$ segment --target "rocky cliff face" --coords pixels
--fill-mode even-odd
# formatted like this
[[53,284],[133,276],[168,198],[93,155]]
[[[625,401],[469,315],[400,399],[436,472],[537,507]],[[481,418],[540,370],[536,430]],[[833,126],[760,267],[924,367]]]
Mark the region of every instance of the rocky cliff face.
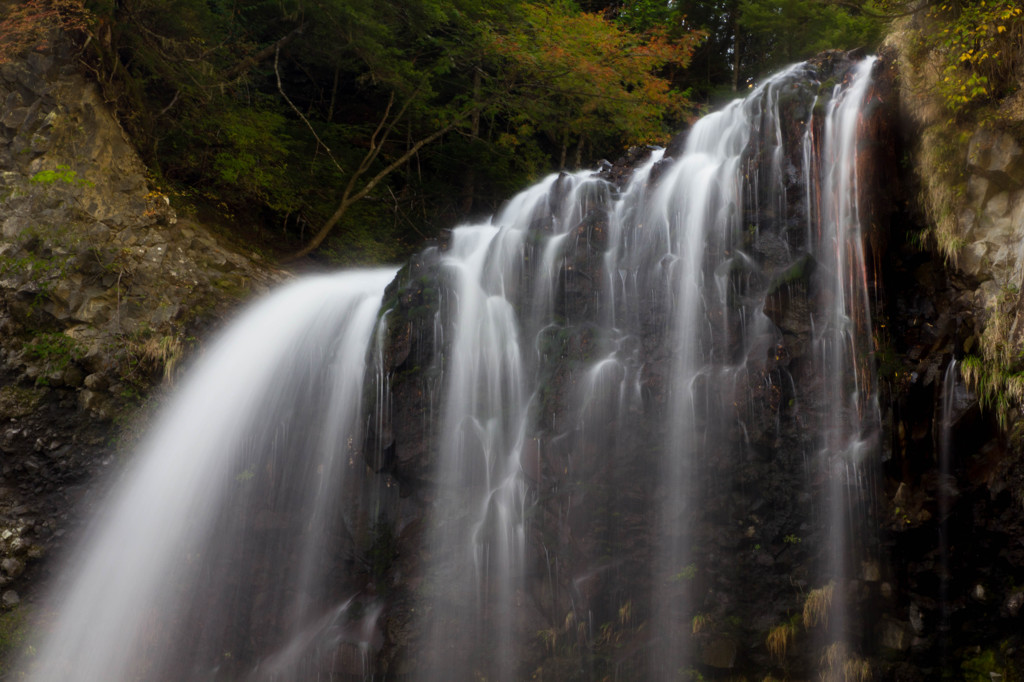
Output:
[[195,223],[178,219],[168,197],[150,189],[144,167],[95,86],[79,74],[62,46],[52,51],[32,52],[25,61],[0,65],[0,420],[0,583],[4,608],[13,607],[38,581],[37,560],[61,546],[61,538],[85,517],[78,504],[88,505],[100,473],[119,451],[118,444],[138,409],[156,385],[171,380],[200,335],[208,333],[222,314],[282,278],[257,256],[240,252]]
[[[968,679],[1018,679],[1023,673],[1019,613],[1024,597],[1017,576],[1022,575],[1024,476],[1019,423],[1019,397],[1012,378],[1019,371],[1022,262],[1021,242],[1024,237],[1024,165],[1021,93],[1005,98],[994,111],[970,125],[954,123],[935,92],[941,72],[933,57],[913,48],[918,35],[929,28],[927,15],[898,21],[887,43],[899,72],[898,88],[907,190],[901,200],[908,210],[892,225],[891,235],[897,247],[887,255],[887,286],[891,324],[885,351],[895,363],[882,359],[881,366],[889,377],[893,456],[886,466],[883,542],[899,572],[896,609],[899,654],[919,668],[904,679],[928,679],[927,671],[936,669]],[[932,246],[922,251],[921,236]]]

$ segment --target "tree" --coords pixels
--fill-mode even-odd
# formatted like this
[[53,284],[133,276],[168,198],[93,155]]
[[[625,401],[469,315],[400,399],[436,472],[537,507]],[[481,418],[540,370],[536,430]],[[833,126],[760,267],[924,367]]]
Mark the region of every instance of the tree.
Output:
[[850,6],[827,3],[815,0],[740,0],[738,25],[749,34],[750,56],[744,61],[751,76],[761,75],[755,70],[772,71],[826,49],[847,49],[855,47],[872,47],[880,41],[883,24],[878,18]]
[[570,143],[575,142],[577,167],[584,143],[605,144],[626,139],[642,143],[666,137],[665,120],[678,119],[685,109],[688,100],[658,73],[669,63],[684,69],[701,34],[693,30],[674,40],[667,37],[664,27],[651,27],[637,34],[597,13],[561,13],[555,5],[530,5],[522,7],[522,19],[503,33],[494,33],[491,43],[495,53],[505,58],[502,76],[511,95],[508,100],[516,109],[507,113],[525,132],[540,131],[560,148],[560,166],[565,167]]
[[672,74],[672,81],[676,88],[689,91],[694,99],[710,103],[744,89],[750,81],[774,71],[789,63],[805,59],[824,49],[874,48],[880,39],[886,17],[877,7],[877,3],[899,2],[901,0],[782,0],[778,2],[766,0],[618,0],[602,2],[595,1],[589,3],[632,29],[658,26],[670,32],[700,30],[706,37],[695,49],[688,70]]
[[[332,248],[335,234],[345,234],[348,251],[343,260],[398,258],[438,225],[451,223],[460,213],[494,205],[513,188],[556,165],[581,164],[586,154],[611,155],[624,145],[661,138],[686,112],[683,91],[674,85],[698,39],[674,9],[663,16],[624,5],[587,13],[565,0],[89,0],[93,16],[84,56],[161,185],[199,206],[246,217],[249,223],[277,223],[290,242],[302,241],[301,253]],[[41,4],[73,0],[31,0]]]

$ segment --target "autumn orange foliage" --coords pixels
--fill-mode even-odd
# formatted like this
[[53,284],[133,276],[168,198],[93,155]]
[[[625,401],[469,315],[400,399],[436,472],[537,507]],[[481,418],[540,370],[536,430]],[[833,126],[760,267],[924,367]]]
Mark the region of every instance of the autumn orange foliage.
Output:
[[[86,30],[91,17],[90,12],[85,8],[83,0],[25,0],[21,2],[6,4],[14,6],[1,13],[6,14],[0,21],[0,64],[5,63],[28,51],[45,49],[55,32],[62,31],[68,32]],[[0,10],[4,9],[0,3]]]
[[665,117],[679,116],[689,104],[684,94],[675,90],[663,74],[668,69],[685,67],[703,34],[696,31],[671,40],[662,29],[636,34],[597,13],[563,13],[543,4],[527,4],[522,8],[524,21],[507,33],[492,35],[491,50],[507,60],[518,90],[536,93],[536,97],[527,99],[526,114],[535,125],[549,125],[561,128],[557,133],[573,138],[592,135],[613,129],[634,143],[660,139],[664,134],[661,124]]

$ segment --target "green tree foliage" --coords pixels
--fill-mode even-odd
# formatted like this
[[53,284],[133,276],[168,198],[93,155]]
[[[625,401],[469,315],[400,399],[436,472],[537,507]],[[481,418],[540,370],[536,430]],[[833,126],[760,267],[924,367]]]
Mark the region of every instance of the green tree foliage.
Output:
[[871,48],[879,43],[884,23],[862,10],[851,10],[850,6],[805,0],[740,0],[738,23],[741,29],[747,33],[745,65],[748,74],[759,75],[754,69],[773,71],[787,64],[795,62],[827,49]]
[[358,239],[350,260],[396,257],[436,227],[453,221],[459,213],[488,208],[531,177],[561,163],[582,161],[583,151],[612,155],[625,145],[667,136],[669,119],[678,118],[686,102],[665,76],[670,68],[682,68],[696,39],[687,30],[670,33],[654,25],[628,25],[564,2],[478,0],[99,0],[89,5],[96,17],[88,47],[94,68],[156,174],[173,186],[190,188],[196,201],[222,202],[256,220],[281,224],[292,244],[302,239],[305,253],[339,232]]
[[1014,93],[1024,79],[1024,12],[1015,0],[980,0],[976,2],[944,2],[930,8],[929,15],[939,29],[928,37],[929,46],[943,57],[943,74],[939,87],[943,100],[954,115],[968,113],[974,106],[993,102]]
[[537,174],[616,153],[628,144],[665,139],[689,114],[688,100],[742,84],[785,61],[805,57],[821,46],[850,47],[868,40],[860,12],[812,0],[788,0],[782,6],[754,0],[228,0],[26,0],[3,20],[0,56],[37,46],[54,27],[81,32],[87,62],[159,181],[199,205],[226,207],[241,222],[276,226],[281,249],[322,249],[346,261],[397,259],[436,229],[472,212],[487,210]]
[[600,5],[602,10],[634,30],[658,25],[671,32],[700,30],[707,38],[695,48],[688,71],[674,74],[672,83],[706,102],[716,100],[726,91],[743,90],[752,81],[791,63],[807,58],[824,49],[874,48],[878,44],[887,21],[871,2],[863,3],[822,0],[622,0],[600,3],[594,0],[590,6]]

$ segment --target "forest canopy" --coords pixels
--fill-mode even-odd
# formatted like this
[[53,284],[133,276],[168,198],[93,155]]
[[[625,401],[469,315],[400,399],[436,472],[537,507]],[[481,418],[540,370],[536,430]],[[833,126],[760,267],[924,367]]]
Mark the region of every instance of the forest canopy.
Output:
[[231,222],[263,226],[263,236],[281,253],[312,253],[346,263],[396,259],[444,226],[490,211],[504,198],[542,174],[618,156],[630,144],[663,143],[708,104],[748,87],[757,77],[824,48],[874,47],[883,25],[871,10],[816,0],[707,0],[688,2],[678,0],[338,0],[30,0],[12,5],[0,25],[0,61],[41,44],[56,27],[76,37],[83,61],[116,108],[162,190],[191,205]]

